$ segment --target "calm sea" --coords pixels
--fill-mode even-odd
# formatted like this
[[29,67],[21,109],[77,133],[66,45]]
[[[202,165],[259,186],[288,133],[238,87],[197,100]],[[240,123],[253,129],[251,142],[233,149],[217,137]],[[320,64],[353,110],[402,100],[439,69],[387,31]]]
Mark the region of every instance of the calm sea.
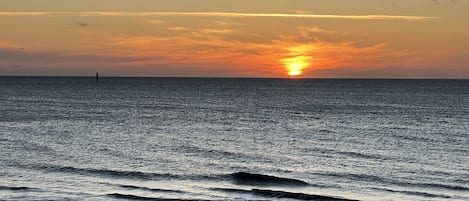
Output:
[[214,79],[192,78],[101,78],[98,86],[93,78],[53,77],[0,77],[0,200],[250,200],[469,200],[469,80],[367,80],[327,79]]

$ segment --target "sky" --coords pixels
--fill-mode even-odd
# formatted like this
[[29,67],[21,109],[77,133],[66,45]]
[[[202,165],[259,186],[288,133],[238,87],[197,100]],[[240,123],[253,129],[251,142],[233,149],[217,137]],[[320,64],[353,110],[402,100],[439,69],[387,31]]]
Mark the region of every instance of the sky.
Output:
[[463,0],[162,0],[1,0],[0,7],[0,75],[88,76],[92,76],[97,72],[105,76],[205,77],[354,78],[469,78],[469,1]]

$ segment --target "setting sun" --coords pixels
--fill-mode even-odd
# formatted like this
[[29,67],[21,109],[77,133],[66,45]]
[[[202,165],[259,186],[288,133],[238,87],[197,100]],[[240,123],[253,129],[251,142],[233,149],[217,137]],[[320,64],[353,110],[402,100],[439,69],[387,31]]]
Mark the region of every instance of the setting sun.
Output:
[[303,63],[293,63],[289,65],[288,70],[288,75],[291,76],[297,76],[302,74],[302,70],[304,65]]
[[303,74],[303,70],[309,66],[310,64],[311,57],[305,56],[298,56],[296,57],[284,59],[282,61],[284,64],[286,68],[286,70],[289,76],[299,76]]

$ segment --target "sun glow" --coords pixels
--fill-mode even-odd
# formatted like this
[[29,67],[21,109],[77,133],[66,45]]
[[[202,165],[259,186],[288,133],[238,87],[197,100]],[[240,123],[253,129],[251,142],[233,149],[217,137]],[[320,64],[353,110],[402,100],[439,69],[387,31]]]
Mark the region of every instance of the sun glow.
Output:
[[302,63],[291,63],[290,65],[289,63],[288,70],[288,75],[291,76],[297,76],[302,74],[302,70],[304,66],[304,64]]
[[311,57],[305,56],[298,56],[296,57],[284,59],[282,61],[286,68],[287,74],[290,76],[299,76],[303,74],[303,70],[309,66],[310,64],[309,59],[310,61]]

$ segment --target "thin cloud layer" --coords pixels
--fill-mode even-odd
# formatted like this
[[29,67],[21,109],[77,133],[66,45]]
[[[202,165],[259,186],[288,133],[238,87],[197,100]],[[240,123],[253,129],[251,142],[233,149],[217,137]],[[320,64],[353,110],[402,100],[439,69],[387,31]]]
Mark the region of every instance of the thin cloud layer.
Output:
[[320,14],[301,14],[279,13],[252,13],[230,12],[0,12],[0,16],[44,16],[48,15],[57,16],[123,16],[138,16],[142,17],[147,16],[177,16],[200,17],[228,17],[233,18],[260,17],[283,18],[305,18],[328,19],[340,19],[363,20],[433,20],[440,19],[440,17],[420,16],[389,15],[342,15]]

